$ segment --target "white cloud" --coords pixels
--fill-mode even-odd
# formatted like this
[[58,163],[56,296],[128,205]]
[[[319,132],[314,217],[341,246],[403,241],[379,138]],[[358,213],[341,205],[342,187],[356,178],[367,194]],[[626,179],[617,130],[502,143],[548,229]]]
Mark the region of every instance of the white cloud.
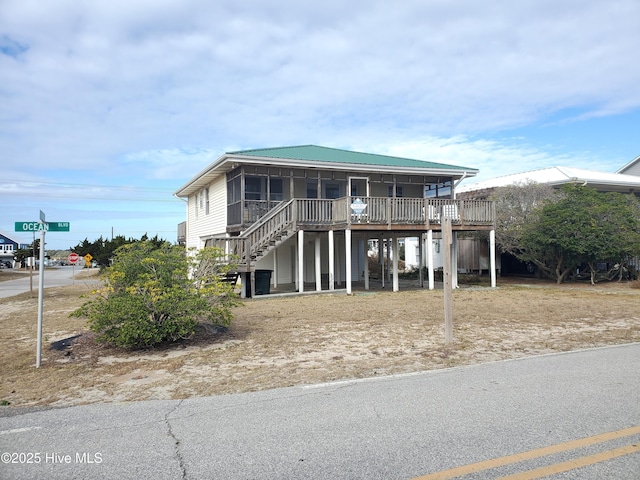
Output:
[[147,177],[163,180],[181,178],[185,175],[185,171],[195,173],[201,170],[220,156],[222,152],[216,152],[206,149],[199,150],[189,149],[167,149],[163,150],[137,152],[129,154],[124,158],[124,163],[131,165],[135,172],[141,173],[147,171]]
[[475,2],[405,2],[401,5],[378,2],[353,3],[329,2],[300,6],[298,2],[255,2],[236,4],[221,2],[17,2],[9,7],[1,26],[10,41],[29,47],[18,59],[2,56],[3,99],[8,138],[1,139],[13,157],[36,165],[63,162],[74,168],[99,167],[133,151],[169,149],[185,145],[195,148],[215,147],[220,142],[245,143],[269,138],[274,145],[287,138],[288,129],[301,134],[301,122],[332,135],[336,117],[373,130],[401,129],[443,135],[478,133],[529,124],[555,111],[575,107],[586,108],[585,116],[622,112],[640,106],[640,66],[634,61],[640,36],[635,24],[640,8],[635,0],[604,2],[494,2],[489,6]]
[[[637,0],[537,0],[478,2],[474,0],[343,1],[303,2],[295,1],[115,0],[108,2],[81,0],[25,0],[1,3],[0,14],[0,142],[5,178],[23,180],[83,176],[81,183],[129,181],[132,172],[139,183],[174,178],[176,187],[228,149],[312,143],[402,155],[480,168],[483,173],[572,162],[601,165],[604,160],[586,150],[570,151],[530,140],[504,140],[502,132],[534,126],[577,125],[640,109],[640,64],[638,60],[640,4]],[[604,145],[604,157],[615,145]],[[625,162],[639,152],[628,152]]]
[[579,152],[570,156],[563,153],[554,153],[514,141],[500,141],[471,138],[464,136],[445,138],[429,137],[414,141],[401,141],[388,145],[381,144],[376,147],[380,153],[410,158],[424,159],[442,163],[475,168],[479,170],[478,175],[466,181],[467,183],[529,170],[545,168],[553,166],[578,165],[586,169],[613,171],[608,165],[604,165],[601,160],[586,152]]

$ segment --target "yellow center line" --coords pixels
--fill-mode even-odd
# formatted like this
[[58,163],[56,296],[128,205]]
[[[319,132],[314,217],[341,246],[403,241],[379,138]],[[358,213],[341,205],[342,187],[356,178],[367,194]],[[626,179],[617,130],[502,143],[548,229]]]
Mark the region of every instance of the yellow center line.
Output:
[[499,480],[532,480],[575,469],[601,462],[629,454],[640,452],[640,444],[634,444],[591,455],[568,461],[540,468],[503,477]]
[[580,439],[532,450],[520,453],[483,461],[415,478],[414,480],[445,480],[502,466],[516,463],[579,448],[629,436],[640,433],[640,426],[636,426],[620,430],[605,433]]

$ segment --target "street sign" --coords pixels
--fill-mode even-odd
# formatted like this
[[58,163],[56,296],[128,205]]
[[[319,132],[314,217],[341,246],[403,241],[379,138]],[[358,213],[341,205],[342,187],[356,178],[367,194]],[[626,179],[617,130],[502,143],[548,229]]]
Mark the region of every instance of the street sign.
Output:
[[84,258],[87,266],[90,266],[90,263],[93,258],[91,254],[87,253],[88,254],[84,255]]
[[73,264],[77,263],[79,259],[79,255],[76,253],[70,253],[68,257],[68,261]]
[[48,231],[57,232],[69,232],[70,230],[70,226],[69,222],[48,222]]
[[70,222],[15,222],[15,232],[38,232],[42,231],[63,232],[70,232]]
[[15,222],[15,232],[32,232],[45,231],[45,232],[49,230],[49,226],[47,223],[37,222]]

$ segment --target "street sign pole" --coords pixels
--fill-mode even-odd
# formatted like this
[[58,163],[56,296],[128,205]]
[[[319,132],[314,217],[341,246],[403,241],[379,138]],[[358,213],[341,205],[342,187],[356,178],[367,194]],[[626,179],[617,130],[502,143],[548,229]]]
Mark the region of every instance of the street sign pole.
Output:
[[39,368],[41,364],[42,339],[43,309],[44,278],[44,263],[45,241],[45,234],[46,230],[44,226],[45,222],[45,216],[44,212],[40,211],[40,222],[42,226],[40,230],[40,249],[39,280],[38,313],[37,336],[36,368]]
[[[40,231],[39,280],[37,340],[36,368],[39,368],[41,364],[42,340],[43,307],[44,281],[45,236],[46,231],[67,232],[71,229],[69,222],[47,222],[45,214],[41,209],[39,222],[15,222],[15,232],[33,232],[33,258],[35,263],[35,232]],[[32,278],[33,272],[33,265],[30,271],[30,287],[32,292],[33,286],[33,282]]]
[[72,264],[73,271],[72,273],[73,283],[75,286],[75,265],[77,262],[79,257],[75,252],[71,252],[68,257],[68,261]]
[[452,287],[452,230],[451,217],[444,217],[442,220],[442,229],[444,249],[443,270],[444,296],[445,341],[445,345],[449,345],[454,342],[453,331]]

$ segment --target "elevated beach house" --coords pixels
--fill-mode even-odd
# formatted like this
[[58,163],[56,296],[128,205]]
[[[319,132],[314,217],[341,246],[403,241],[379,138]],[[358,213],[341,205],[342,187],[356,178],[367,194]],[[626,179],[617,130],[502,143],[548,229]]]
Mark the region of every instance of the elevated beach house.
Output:
[[445,217],[451,218],[452,231],[488,230],[493,235],[495,216],[493,202],[474,200],[455,200],[455,188],[463,179],[477,175],[476,169],[405,158],[363,153],[310,145],[240,151],[225,153],[177,190],[174,194],[186,201],[186,227],[183,240],[187,248],[219,247],[236,258],[245,296],[267,293],[261,281],[267,275],[267,285],[294,284],[297,292],[304,292],[305,287],[316,290],[332,290],[339,286],[351,294],[353,282],[361,282],[369,289],[368,253],[370,244],[387,245],[392,260],[393,289],[398,291],[398,238],[415,237],[421,239],[420,264],[429,268],[429,287],[433,289],[433,260],[430,255],[434,234],[440,232]]

